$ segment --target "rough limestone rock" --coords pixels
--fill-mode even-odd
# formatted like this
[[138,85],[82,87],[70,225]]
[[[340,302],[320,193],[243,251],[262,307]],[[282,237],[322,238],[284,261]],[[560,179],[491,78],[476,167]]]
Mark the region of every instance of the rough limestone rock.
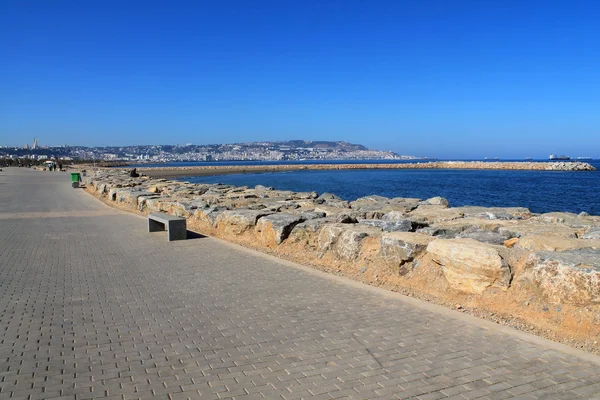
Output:
[[580,237],[583,239],[600,239],[600,227],[593,227],[588,230]]
[[464,214],[463,212],[456,208],[448,208],[444,206],[435,205],[421,204],[415,210],[411,211],[408,215],[411,219],[431,223],[435,223],[463,218]]
[[558,223],[552,224],[536,221],[533,219],[519,221],[515,220],[511,221],[497,221],[503,223],[498,228],[498,232],[514,237],[521,237],[529,235],[538,235],[555,236],[569,238],[576,238],[580,232],[580,230]]
[[439,206],[448,207],[449,205],[449,201],[446,199],[442,197],[437,196],[437,197],[430,198],[424,201],[424,204],[434,205]]
[[159,211],[162,212],[173,215],[186,218],[190,217],[194,212],[190,213],[186,208],[186,205],[183,203],[175,201],[161,201],[159,204]]
[[428,245],[434,238],[423,234],[404,232],[393,232],[391,233],[383,233],[381,237],[379,256],[388,264],[397,269],[400,275],[404,275],[411,271],[413,266],[411,263],[415,258],[425,251]]
[[508,207],[506,208],[498,207],[465,206],[456,208],[458,210],[463,213],[466,218],[473,217],[491,220],[518,220],[531,218],[532,214],[529,209],[521,207]]
[[418,229],[414,232],[427,235],[432,236],[442,239],[448,239],[455,238],[458,234],[458,232],[452,229],[440,228],[433,226],[430,226]]
[[368,196],[357,198],[355,201],[351,202],[351,205],[358,205],[362,203],[381,203],[388,204],[390,201],[390,199],[386,197],[377,195],[370,195],[372,196]]
[[320,257],[323,257],[327,252],[331,252],[335,257],[343,260],[350,261],[355,260],[359,256],[363,240],[370,236],[380,236],[381,230],[374,228],[343,224],[327,224],[320,230],[318,238],[318,248],[320,252]]
[[390,199],[390,204],[403,205],[412,205],[415,209],[422,201],[422,199],[418,198],[407,198],[398,197]]
[[348,209],[349,207],[349,202],[344,200],[327,200],[325,204],[330,207],[333,207],[343,209]]
[[489,287],[495,287],[505,290],[510,286],[512,275],[509,265],[503,258],[495,247],[468,238],[466,239],[437,239],[428,244],[427,251],[435,262],[441,265],[445,277],[452,287],[460,291],[468,293],[479,294]]
[[600,304],[600,251],[589,249],[560,252],[541,252],[533,253],[528,260],[529,268],[520,280],[530,281],[540,289],[550,302],[558,304],[568,304],[581,305]]
[[322,226],[319,232],[317,242],[319,251],[321,252],[321,257],[326,251],[332,250],[338,239],[341,234],[348,227],[341,224],[329,224]]
[[162,197],[151,197],[147,198],[145,204],[147,211],[152,212],[158,212],[162,209],[161,208],[160,206],[161,202],[165,201],[165,198],[161,196]]
[[306,199],[314,199],[318,198],[318,193],[316,192],[296,192],[291,195],[291,198],[295,200]]
[[477,230],[468,230],[462,232],[455,237],[460,238],[470,238],[476,240],[480,242],[485,243],[496,245],[504,245],[505,241],[509,239],[509,235],[487,230],[475,229]]
[[217,219],[219,215],[228,210],[227,207],[221,206],[211,206],[207,208],[197,209],[194,211],[193,218],[212,227],[215,227],[217,223]]
[[310,220],[315,219],[322,218],[326,217],[326,214],[324,212],[310,211],[304,211],[300,213],[300,214],[303,220]]
[[147,208],[147,204],[148,200],[157,199],[161,198],[159,197],[161,196],[155,196],[150,195],[146,196],[139,196],[137,199],[137,209],[140,211],[145,211]]
[[351,205],[352,210],[356,212],[358,217],[362,219],[381,219],[389,210],[389,205],[381,203],[367,203],[354,206]]
[[516,247],[531,251],[562,251],[586,248],[600,249],[600,239],[587,239],[567,238],[555,236],[539,235],[526,235],[521,238],[516,245]]
[[364,239],[370,236],[372,237],[379,236],[382,232],[378,229],[358,226],[354,226],[350,229],[345,229],[338,238],[334,250],[335,254],[338,258],[343,260],[352,261],[358,258],[362,247],[362,243]]
[[395,221],[406,220],[406,213],[402,211],[395,210],[387,213],[382,217],[383,220],[388,221]]
[[274,247],[282,243],[290,234],[294,226],[303,221],[302,217],[298,214],[282,213],[277,213],[261,217],[258,221],[255,228],[258,233],[262,244],[269,247]]
[[268,187],[261,185],[256,185],[255,188],[256,191],[272,191],[275,189],[272,187]]
[[590,218],[589,216],[581,215],[576,214],[567,212],[553,212],[541,214],[533,218],[533,220],[538,221],[545,223],[558,223],[566,225],[571,227],[578,228],[583,228],[592,226],[594,223],[594,218]]
[[321,229],[321,228],[327,224],[331,224],[335,222],[333,218],[327,217],[322,218],[309,219],[294,226],[286,242],[306,245],[307,250],[316,251],[319,247],[318,240],[319,236],[318,233]]
[[413,222],[408,220],[398,220],[390,221],[375,219],[366,219],[362,220],[358,220],[359,224],[364,225],[373,226],[381,229],[388,232],[410,232],[413,228]]
[[223,212],[216,218],[216,225],[218,229],[222,229],[224,232],[238,235],[254,228],[259,218],[266,216],[272,213],[260,210],[228,210]]
[[335,218],[336,223],[348,224],[354,224],[358,222],[357,218],[353,216],[348,213],[340,213],[342,214],[338,214]]
[[346,210],[335,207],[331,207],[324,204],[317,204],[314,209],[315,212],[322,212],[326,214],[326,216],[330,217],[330,216],[334,217],[341,213],[354,216],[359,213],[355,211],[350,209],[346,209]]
[[326,201],[333,200],[338,200],[338,201],[342,200],[341,198],[336,195],[331,193],[325,192],[326,193],[322,193],[319,197],[318,195],[318,199]]

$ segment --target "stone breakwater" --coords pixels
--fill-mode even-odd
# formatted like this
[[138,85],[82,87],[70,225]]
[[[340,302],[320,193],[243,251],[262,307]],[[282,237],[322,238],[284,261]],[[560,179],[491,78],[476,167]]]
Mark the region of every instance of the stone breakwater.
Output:
[[147,177],[130,178],[125,170],[103,169],[86,178],[87,190],[115,206],[143,213],[164,212],[188,218],[188,227],[199,232],[258,249],[374,285],[426,298],[461,309],[482,310],[493,319],[515,321],[525,330],[540,330],[555,338],[570,337],[596,351],[600,335],[600,216],[559,212],[535,214],[524,208],[450,207],[446,199],[439,197],[427,199],[368,196],[349,202],[329,193],[284,191],[262,186],[251,188],[217,184],[194,184]]
[[137,168],[140,173],[155,177],[174,177],[208,175],[262,172],[278,172],[302,170],[344,170],[367,169],[475,169],[498,170],[528,170],[551,171],[592,171],[596,169],[590,164],[581,162],[511,162],[445,161],[442,162],[408,163],[390,164],[307,164],[273,165],[218,166],[212,165],[176,167]]

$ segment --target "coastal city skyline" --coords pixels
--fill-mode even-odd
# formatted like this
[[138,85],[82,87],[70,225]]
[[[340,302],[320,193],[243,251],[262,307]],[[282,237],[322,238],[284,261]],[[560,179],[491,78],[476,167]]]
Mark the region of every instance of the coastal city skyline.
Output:
[[[402,154],[387,150],[369,148],[361,144],[342,141],[319,141],[303,140],[197,144],[192,143],[174,144],[111,146],[84,146],[72,145],[50,146],[39,143],[37,138],[33,138],[32,144],[26,143],[22,146],[8,146],[0,143],[0,159],[20,159],[43,160],[47,159],[82,160],[158,162],[160,163],[190,161],[204,162],[219,161],[287,161],[332,160],[433,160],[439,158],[430,156]],[[550,153],[548,160],[592,160],[600,158],[591,156],[572,156]],[[526,160],[546,160],[546,156],[524,158]],[[487,157],[469,159],[499,160],[500,157]],[[506,160],[518,160],[518,158],[506,158]]]
[[397,153],[442,158],[542,158],[551,153],[597,157],[600,152],[600,127],[595,111],[600,108],[597,46],[599,3],[592,1],[523,2],[519,1],[444,1],[248,2],[234,1],[227,3],[187,2],[165,5],[89,1],[77,3],[60,0],[51,3],[7,1],[0,8],[0,45],[6,62],[0,64],[0,143],[18,147],[38,136],[48,145],[101,146],[178,143],[206,144],[293,140],[343,140]]

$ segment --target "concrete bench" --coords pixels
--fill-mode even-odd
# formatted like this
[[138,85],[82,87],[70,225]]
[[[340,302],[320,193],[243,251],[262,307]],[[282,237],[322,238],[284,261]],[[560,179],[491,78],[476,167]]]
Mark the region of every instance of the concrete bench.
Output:
[[148,216],[148,231],[151,232],[162,231],[167,230],[168,234],[168,240],[171,241],[188,239],[187,238],[186,219],[168,214],[162,213],[153,213]]

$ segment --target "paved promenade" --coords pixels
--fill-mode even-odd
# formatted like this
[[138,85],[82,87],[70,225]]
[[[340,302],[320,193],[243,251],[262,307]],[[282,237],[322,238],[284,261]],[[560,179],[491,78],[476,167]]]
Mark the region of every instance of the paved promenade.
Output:
[[70,188],[68,174],[12,168],[0,172],[0,399],[84,399],[95,398],[132,399],[223,399],[332,399],[411,398],[424,399],[585,399],[600,398],[600,365],[593,359],[540,341],[536,343],[518,334],[507,333],[452,311],[437,312],[435,307],[424,308],[397,296],[315,273],[207,237],[168,243],[164,233],[147,233],[145,219],[111,209],[81,190]]

